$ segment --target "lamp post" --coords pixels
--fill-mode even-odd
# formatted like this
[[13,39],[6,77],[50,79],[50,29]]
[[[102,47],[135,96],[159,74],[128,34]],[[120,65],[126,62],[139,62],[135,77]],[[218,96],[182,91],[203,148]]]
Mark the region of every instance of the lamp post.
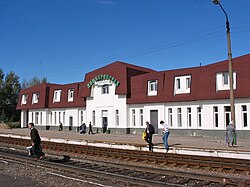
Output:
[[[235,129],[236,129],[235,120],[235,107],[234,98],[233,81],[233,77],[232,60],[231,44],[230,33],[230,27],[227,13],[226,12],[220,3],[220,0],[212,0],[214,4],[219,5],[221,9],[225,15],[226,19],[226,26],[227,40],[228,52],[229,70],[229,75],[230,93],[230,100],[231,116],[231,120]],[[234,143],[236,144],[236,137]]]

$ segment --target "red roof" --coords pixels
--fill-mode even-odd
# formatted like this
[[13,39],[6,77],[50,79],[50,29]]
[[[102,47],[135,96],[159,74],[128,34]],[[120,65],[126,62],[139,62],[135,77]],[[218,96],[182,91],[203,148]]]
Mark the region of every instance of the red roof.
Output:
[[[158,103],[203,100],[229,99],[229,90],[221,91],[216,91],[216,73],[228,72],[228,60],[204,66],[158,72],[147,68],[137,66],[122,62],[115,62],[86,74],[84,82],[63,85],[53,84],[42,84],[22,90],[21,91],[18,104],[17,109],[21,110],[26,109],[53,108],[62,108],[85,107],[86,105],[85,98],[90,96],[90,89],[88,88],[88,84],[97,80],[98,75],[108,75],[120,83],[116,89],[116,94],[123,95],[127,95],[127,104]],[[236,90],[234,90],[235,98],[243,98],[250,97],[250,53],[233,59],[233,71],[236,72]],[[191,75],[191,91],[187,94],[174,94],[174,81],[176,76],[182,76],[184,75]],[[156,96],[148,96],[147,92],[148,82],[151,80],[158,80],[158,91]],[[53,103],[54,90],[62,90],[61,98],[60,102]],[[68,89],[74,89],[74,102],[68,102]],[[32,93],[39,93],[39,102],[36,104],[32,104]],[[27,104],[21,106],[21,99],[23,94],[28,94],[28,99]]]

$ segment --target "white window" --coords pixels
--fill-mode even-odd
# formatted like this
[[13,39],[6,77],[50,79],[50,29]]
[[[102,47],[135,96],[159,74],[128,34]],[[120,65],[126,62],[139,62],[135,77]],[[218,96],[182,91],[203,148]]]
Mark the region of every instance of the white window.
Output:
[[216,105],[214,108],[213,106],[214,118],[214,127],[218,127],[219,125],[219,120],[218,122],[219,118],[218,120],[219,115],[218,112],[218,108]]
[[227,73],[223,73],[223,85],[225,86],[229,85],[229,74]]
[[74,96],[74,89],[69,89],[68,92],[68,102],[73,102]]
[[27,104],[28,95],[27,94],[23,94],[25,95],[22,95],[22,100],[21,104],[23,105]]
[[[217,91],[224,90],[228,90],[230,89],[229,74],[228,72],[225,72],[221,73],[217,73],[216,76],[216,89]],[[233,72],[233,89],[236,89],[236,72]]]
[[178,123],[178,127],[182,127],[182,113],[181,108],[179,108],[177,109]]
[[92,113],[92,125],[95,125],[95,110],[93,110]]
[[102,94],[109,94],[109,85],[103,85],[102,88]]
[[156,96],[157,95],[158,85],[158,80],[150,80],[152,81],[148,81],[148,96]]
[[242,121],[243,127],[247,127],[248,125],[247,112],[247,106],[246,105],[242,105]]
[[55,111],[54,116],[54,124],[57,124],[57,116]]
[[201,111],[201,107],[197,107],[197,112],[198,120],[197,118],[198,123],[198,127],[201,127],[202,125],[202,118],[201,114],[202,116]]
[[192,125],[191,111],[191,108],[187,108],[187,118],[188,126],[191,127]]
[[186,80],[186,89],[190,89],[191,85],[191,77],[187,77]]
[[231,107],[230,106],[226,106],[224,107],[225,115],[225,125],[228,125],[231,120]]
[[63,112],[63,122],[65,125],[65,112]]
[[54,113],[50,112],[50,124],[54,123],[53,122],[52,119],[53,121],[53,114]]
[[37,112],[35,112],[35,124],[38,124],[39,113]]
[[38,93],[34,93],[32,97],[32,104],[37,103],[38,103],[39,98],[39,94]]
[[135,110],[133,108],[132,113],[132,125],[135,126],[136,126],[136,119]]
[[173,127],[171,126],[173,126],[173,121],[172,112],[172,108],[169,108],[168,111],[168,122],[169,126]]
[[119,110],[116,110],[116,126],[119,126]]
[[83,116],[83,111],[81,111],[81,124],[82,124],[84,119]]
[[180,86],[180,78],[177,78],[176,81],[176,88],[178,91],[181,87]]
[[61,112],[59,112],[59,116],[58,117],[60,123],[61,121]]
[[143,120],[143,109],[140,109],[140,123],[142,127],[144,125]]
[[174,91],[174,94],[185,94],[190,93],[191,89],[190,90],[191,86],[191,75],[184,75],[186,76],[181,76],[175,77],[175,84],[174,89],[175,87]]
[[62,90],[55,90],[54,93],[53,102],[60,102],[61,94]]
[[40,112],[40,123],[42,126],[42,112]]

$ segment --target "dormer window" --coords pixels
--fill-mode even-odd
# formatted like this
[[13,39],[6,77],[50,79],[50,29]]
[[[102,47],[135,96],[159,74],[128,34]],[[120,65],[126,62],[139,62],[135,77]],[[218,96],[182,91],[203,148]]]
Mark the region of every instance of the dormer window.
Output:
[[148,96],[156,96],[157,95],[158,85],[158,80],[150,80],[152,81],[148,81]]
[[23,105],[27,104],[28,96],[29,95],[26,94],[22,95],[22,99],[21,104]]
[[38,103],[39,99],[39,93],[34,93],[32,97],[32,104]]
[[109,85],[106,85],[106,84],[102,86],[102,94],[109,94]]
[[[227,72],[223,72],[221,73],[217,73],[216,76],[216,89],[217,91],[224,90],[229,90],[230,88],[229,73]],[[236,72],[233,72],[233,89],[236,89]]]
[[185,76],[181,76],[175,77],[175,84],[174,88],[175,86],[174,94],[185,94],[190,93],[191,89],[190,91],[191,87],[191,75],[183,75]]
[[74,96],[74,89],[69,89],[68,92],[68,102],[73,102]]
[[56,90],[54,91],[53,102],[60,102],[61,94],[62,90]]

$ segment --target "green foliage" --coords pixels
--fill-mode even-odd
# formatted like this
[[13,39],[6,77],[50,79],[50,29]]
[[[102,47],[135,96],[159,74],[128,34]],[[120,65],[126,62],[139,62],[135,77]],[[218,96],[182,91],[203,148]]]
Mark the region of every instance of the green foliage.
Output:
[[10,128],[21,128],[21,124],[18,122],[7,122],[6,125]]
[[23,81],[21,87],[23,89],[37,85],[43,83],[47,83],[47,78],[43,77],[45,78],[39,79],[39,78],[35,76],[36,77],[34,77],[28,81],[25,79]]

